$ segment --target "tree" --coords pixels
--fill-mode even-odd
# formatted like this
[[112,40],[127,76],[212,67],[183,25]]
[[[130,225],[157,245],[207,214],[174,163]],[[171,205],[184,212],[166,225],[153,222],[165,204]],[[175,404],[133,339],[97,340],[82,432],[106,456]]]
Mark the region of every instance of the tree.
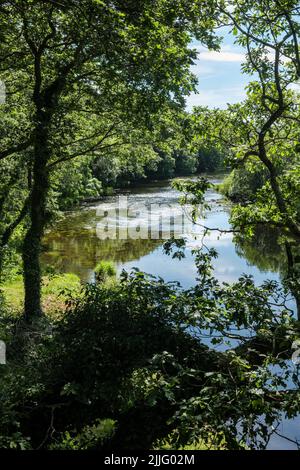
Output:
[[204,108],[195,109],[195,115],[201,139],[227,148],[230,166],[236,170],[231,180],[238,184],[237,178],[244,172],[253,175],[258,172],[263,178],[262,185],[255,188],[251,196],[233,208],[231,220],[236,230],[240,230],[245,234],[252,235],[257,224],[280,228],[286,248],[290,267],[288,276],[291,289],[296,298],[300,313],[299,283],[293,245],[299,243],[300,233],[300,196],[299,177],[300,171],[299,148],[299,95],[294,88],[295,82],[300,78],[299,43],[300,29],[298,19],[300,11],[298,1],[264,0],[257,1],[218,2],[219,26],[227,26],[235,38],[235,42],[245,48],[246,54],[242,70],[252,76],[253,80],[248,87],[246,100],[242,103],[228,106],[228,110],[218,110],[210,111]]
[[[102,150],[106,139],[115,133],[118,122],[131,119],[133,124],[156,112],[167,101],[175,106],[183,105],[183,96],[193,89],[194,80],[188,68],[197,54],[189,48],[191,33],[212,47],[215,43],[211,30],[213,23],[210,14],[213,2],[199,1],[162,1],[154,3],[148,0],[137,2],[127,1],[77,0],[65,1],[17,0],[2,2],[0,13],[2,32],[0,51],[1,71],[11,99],[21,98],[18,108],[18,122],[13,128],[12,139],[5,139],[1,145],[0,160],[20,154],[29,174],[30,190],[20,213],[23,217],[28,211],[30,221],[23,245],[24,282],[25,286],[25,317],[29,319],[41,315],[40,294],[40,268],[39,257],[40,243],[48,216],[47,199],[51,184],[50,174],[54,166],[80,155],[87,155]],[[104,116],[106,112],[108,116],[105,132],[94,126],[97,116]],[[8,98],[6,111],[11,105]],[[26,125],[19,127],[23,119]],[[80,128],[85,121],[84,131]],[[24,158],[27,151],[30,158]]]
[[[225,8],[221,7],[226,23],[232,27],[232,31],[236,36],[237,43],[245,47],[247,51],[247,60],[243,67],[244,71],[252,75],[256,74],[258,79],[249,85],[248,99],[244,107],[234,111],[241,120],[243,131],[243,144],[247,147],[242,158],[242,163],[251,158],[258,159],[268,171],[270,187],[274,195],[276,205],[291,235],[300,238],[299,214],[290,205],[290,198],[291,194],[287,194],[286,185],[286,175],[282,176],[281,166],[286,167],[286,162],[293,161],[292,167],[294,172],[298,166],[297,152],[296,147],[299,139],[297,128],[299,121],[299,98],[288,89],[300,76],[300,61],[298,44],[300,32],[299,24],[295,17],[300,11],[298,1],[262,1],[258,2],[239,2],[232,11],[228,9],[234,5]],[[295,195],[293,202],[298,196],[298,188],[294,187]],[[291,183],[292,178],[289,173],[288,178]]]
[[[300,234],[299,214],[295,211],[294,202],[298,197],[298,189],[295,185],[295,177],[298,170],[298,149],[299,135],[297,129],[299,122],[299,96],[291,91],[291,87],[300,76],[299,46],[298,48],[300,29],[296,16],[300,13],[298,1],[262,0],[258,2],[249,1],[233,2],[218,2],[218,9],[220,13],[219,25],[229,27],[231,32],[236,37],[235,42],[246,49],[246,56],[243,71],[255,77],[248,87],[247,100],[241,104],[229,106],[227,111],[210,112],[204,108],[200,108],[195,112],[198,117],[198,124],[204,132],[204,138],[216,140],[226,146],[230,151],[232,156],[231,163],[235,166],[241,166],[250,163],[264,167],[268,174],[268,181],[280,221],[288,230],[291,236],[299,238]],[[287,191],[287,179],[294,187],[294,199]],[[293,174],[283,175],[282,169],[286,169],[288,164]]]

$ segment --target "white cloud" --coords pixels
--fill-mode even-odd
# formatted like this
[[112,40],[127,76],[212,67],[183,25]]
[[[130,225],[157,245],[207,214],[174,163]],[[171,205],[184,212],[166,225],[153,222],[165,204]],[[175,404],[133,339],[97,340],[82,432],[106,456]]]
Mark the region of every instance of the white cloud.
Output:
[[224,45],[219,52],[217,51],[208,51],[204,46],[199,46],[196,48],[198,53],[198,60],[202,61],[219,62],[235,62],[242,63],[245,59],[245,54],[239,49],[230,45]]
[[245,55],[241,53],[237,52],[231,52],[223,51],[221,50],[220,52],[212,51],[200,52],[199,56],[199,60],[218,62],[235,62],[242,63],[245,59]]
[[197,45],[198,58],[190,70],[196,75],[199,80],[199,93],[190,95],[187,100],[187,109],[191,109],[194,106],[207,106],[211,108],[226,108],[228,104],[236,103],[243,100],[246,95],[244,87],[248,81],[243,78],[240,68],[241,63],[245,61],[245,51],[241,48],[234,45],[226,44],[221,47],[221,52],[211,51],[201,45]]
[[236,103],[241,101],[245,98],[246,94],[245,90],[243,85],[234,87],[230,87],[201,91],[197,94],[191,94],[187,99],[187,109],[191,110],[193,106],[207,106],[210,108],[221,108],[223,109],[227,107],[227,104],[231,104]]
[[197,61],[191,68],[192,73],[194,73],[197,77],[201,79],[205,79],[210,78],[216,76],[216,69],[207,65],[202,63],[202,61]]
[[[266,48],[267,52],[266,57],[268,61],[273,62],[275,61],[275,50],[271,48]],[[291,61],[289,58],[281,54],[280,57],[280,59],[281,63],[286,64],[290,63]]]

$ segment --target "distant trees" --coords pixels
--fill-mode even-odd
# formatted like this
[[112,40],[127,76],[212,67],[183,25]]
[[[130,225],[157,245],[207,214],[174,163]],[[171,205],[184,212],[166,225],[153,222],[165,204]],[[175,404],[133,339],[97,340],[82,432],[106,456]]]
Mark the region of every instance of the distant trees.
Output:
[[220,150],[217,146],[209,146],[204,143],[199,149],[197,153],[197,172],[212,172],[220,170],[226,170],[226,159],[227,157],[225,149]]

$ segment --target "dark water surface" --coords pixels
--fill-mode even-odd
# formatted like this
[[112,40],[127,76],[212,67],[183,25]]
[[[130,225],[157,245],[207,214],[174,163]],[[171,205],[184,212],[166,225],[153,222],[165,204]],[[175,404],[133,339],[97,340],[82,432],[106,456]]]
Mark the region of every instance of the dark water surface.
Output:
[[[179,281],[184,288],[189,287],[195,283],[196,271],[191,251],[193,248],[200,247],[203,241],[203,228],[192,224],[189,217],[182,215],[182,209],[178,202],[179,194],[171,185],[171,181],[160,181],[122,192],[118,197],[109,197],[102,201],[81,207],[67,214],[45,235],[42,261],[45,266],[50,266],[57,271],[75,273],[84,281],[93,281],[95,267],[101,261],[105,260],[114,262],[119,273],[123,269],[130,270],[134,267],[151,274],[160,276],[167,281]],[[213,230],[205,238],[205,246],[215,247],[219,255],[215,263],[215,275],[220,281],[233,282],[245,273],[253,276],[257,285],[267,279],[280,280],[280,274],[284,269],[284,256],[279,247],[274,232],[259,232],[253,242],[239,242],[235,240],[232,233],[221,234]],[[211,210],[205,212],[205,218],[201,217],[198,222],[212,228],[229,229],[230,206],[213,187],[206,193],[206,199],[210,204]],[[174,259],[163,253],[163,242],[171,235],[187,237],[186,257],[182,260]],[[282,421],[278,432],[292,439],[300,438],[300,419]],[[268,449],[294,449],[296,445],[273,434]],[[212,183],[217,184],[223,180],[223,175],[208,176]],[[123,240],[114,238],[116,222]],[[129,207],[129,217],[125,216]],[[111,238],[105,239],[109,233]]]

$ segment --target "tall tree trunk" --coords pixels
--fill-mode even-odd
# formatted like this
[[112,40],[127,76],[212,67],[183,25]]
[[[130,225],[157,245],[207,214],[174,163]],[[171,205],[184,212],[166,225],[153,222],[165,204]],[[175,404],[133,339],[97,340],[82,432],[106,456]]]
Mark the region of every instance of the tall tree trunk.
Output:
[[47,46],[48,40],[52,39],[56,33],[55,27],[51,25],[52,33],[46,36],[39,48],[29,36],[26,20],[24,17],[25,38],[34,58],[34,82],[33,101],[36,110],[35,131],[33,138],[34,145],[33,158],[33,164],[28,181],[30,189],[30,206],[29,210],[30,220],[30,226],[26,234],[23,245],[23,266],[25,297],[25,320],[30,321],[42,315],[41,298],[41,279],[40,252],[41,242],[47,217],[46,212],[47,198],[50,184],[48,164],[51,156],[51,151],[49,143],[49,130],[52,117],[58,105],[58,99],[65,85],[67,76],[74,66],[81,53],[82,45],[76,47],[74,58],[66,65],[62,67],[60,75],[44,89],[42,89],[43,80],[42,67],[42,56]]
[[46,220],[46,210],[47,198],[49,187],[49,173],[47,167],[50,155],[49,142],[48,143],[50,116],[41,110],[37,117],[37,123],[35,135],[34,152],[34,158],[32,176],[33,181],[32,186],[29,211],[30,217],[30,226],[25,237],[23,247],[23,263],[24,277],[25,299],[25,318],[28,322],[42,315],[41,296],[41,278],[40,255],[40,248]]
[[265,134],[261,133],[258,143],[259,151],[258,156],[261,161],[268,170],[270,179],[270,183],[276,202],[279,211],[285,220],[286,225],[290,232],[292,236],[299,240],[300,236],[300,227],[297,221],[293,220],[289,215],[288,206],[286,201],[283,195],[279,184],[278,179],[277,171],[272,161],[268,158],[266,149],[265,144]]

